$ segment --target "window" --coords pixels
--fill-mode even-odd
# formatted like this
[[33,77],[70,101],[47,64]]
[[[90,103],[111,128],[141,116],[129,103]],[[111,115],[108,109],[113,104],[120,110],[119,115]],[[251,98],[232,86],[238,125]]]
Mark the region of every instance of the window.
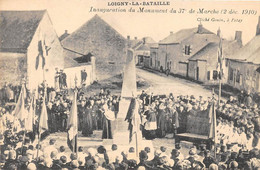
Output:
[[207,80],[210,80],[210,71],[208,71],[207,74]]
[[230,68],[229,75],[229,80],[233,80],[233,69]]
[[213,79],[216,80],[218,79],[218,71],[214,70],[213,73]]
[[109,61],[108,64],[113,65],[115,64],[115,62]]
[[184,51],[185,55],[190,55],[191,51],[191,49],[190,45],[185,45],[185,47]]

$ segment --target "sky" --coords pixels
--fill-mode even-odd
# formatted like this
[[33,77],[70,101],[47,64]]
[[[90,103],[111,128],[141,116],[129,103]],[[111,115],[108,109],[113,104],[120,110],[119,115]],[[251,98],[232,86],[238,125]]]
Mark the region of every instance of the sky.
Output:
[[[40,10],[47,9],[49,15],[56,31],[59,36],[67,29],[70,34],[85,23],[96,14],[97,14],[121,34],[125,37],[130,34],[131,39],[135,37],[141,38],[146,36],[150,36],[156,41],[161,40],[170,34],[171,30],[174,33],[181,29],[197,27],[199,23],[198,18],[206,19],[207,18],[216,20],[217,19],[223,19],[225,22],[202,21],[203,26],[211,31],[216,33],[218,28],[220,28],[223,37],[227,39],[233,39],[236,31],[242,31],[242,39],[244,44],[254,37],[256,32],[256,27],[260,13],[260,1],[210,1],[202,0],[198,1],[190,0],[128,0],[50,0],[0,0],[0,10]],[[149,1],[156,2],[160,1],[165,2],[170,1],[170,6],[142,6],[148,9],[168,9],[168,13],[132,13],[128,12],[124,13],[100,13],[90,12],[90,8],[124,8],[128,9],[132,6],[119,6],[121,7],[108,6],[108,3],[117,2],[151,2]],[[239,14],[198,14],[197,11],[202,8],[209,10],[226,10],[227,13],[231,10],[238,11]],[[187,12],[179,14],[169,13],[170,9],[179,10],[178,9],[183,8],[187,10],[194,9],[196,12],[191,15]],[[251,10],[253,14],[241,14],[243,10]],[[240,22],[227,22],[227,19],[231,20],[233,19],[242,21]],[[133,7],[137,9],[139,7]]]

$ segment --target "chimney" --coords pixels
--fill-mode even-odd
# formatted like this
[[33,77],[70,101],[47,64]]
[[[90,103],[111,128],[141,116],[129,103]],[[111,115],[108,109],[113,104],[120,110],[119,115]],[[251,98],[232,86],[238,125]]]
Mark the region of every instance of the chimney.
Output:
[[219,27],[217,31],[217,36],[220,37],[221,37],[221,31]]
[[236,31],[235,34],[235,40],[240,43],[242,44],[242,31]]
[[68,30],[65,30],[65,34],[68,34]]
[[197,33],[202,33],[203,25],[201,23],[198,25],[198,29]]
[[135,40],[137,40],[137,37],[134,37]]
[[145,44],[146,43],[145,36],[143,39],[143,44]]
[[128,34],[127,36],[127,40],[130,40],[130,36]]
[[256,29],[256,36],[259,35],[260,35],[260,17],[259,15],[258,22]]

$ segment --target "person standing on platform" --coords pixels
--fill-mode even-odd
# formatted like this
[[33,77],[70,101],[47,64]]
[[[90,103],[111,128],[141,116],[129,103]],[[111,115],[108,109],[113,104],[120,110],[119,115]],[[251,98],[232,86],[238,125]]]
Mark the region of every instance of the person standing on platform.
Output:
[[102,139],[113,139],[112,128],[112,126],[111,121],[115,120],[115,115],[113,111],[109,109],[109,108],[106,102],[105,103],[103,106],[104,111],[103,124],[103,128]]
[[60,87],[59,82],[60,84],[60,79],[59,81],[60,77],[60,73],[58,72],[58,68],[54,69],[56,70],[55,77],[55,90],[58,91],[59,91]]
[[78,125],[78,130],[81,131],[83,126],[83,115],[85,115],[86,109],[85,110],[86,104],[85,100],[80,100],[80,104],[78,106],[78,123],[79,127]]
[[87,77],[87,73],[85,69],[81,71],[81,83],[82,85],[86,84]]
[[85,136],[91,136],[93,133],[93,122],[92,117],[91,113],[92,115],[93,106],[94,102],[91,100],[90,104],[85,108],[85,112],[84,113],[86,114],[83,114],[83,118],[82,131],[82,135]]

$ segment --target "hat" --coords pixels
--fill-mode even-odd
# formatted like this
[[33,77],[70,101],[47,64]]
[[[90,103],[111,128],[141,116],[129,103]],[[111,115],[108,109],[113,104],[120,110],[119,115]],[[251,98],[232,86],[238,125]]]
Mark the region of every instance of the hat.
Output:
[[104,146],[99,146],[97,149],[97,150],[99,154],[103,154],[107,151],[106,150]]
[[135,151],[134,147],[130,147],[129,149],[129,153],[134,153]]
[[139,153],[139,158],[143,160],[146,160],[148,157],[147,153],[143,150]]
[[163,153],[164,152],[166,151],[166,147],[165,146],[161,146],[160,149]]
[[65,151],[65,147],[64,146],[60,146],[60,152],[64,152]]
[[71,153],[70,157],[72,161],[73,160],[76,160],[77,158],[77,154],[75,153]]
[[60,159],[60,160],[64,165],[67,161],[67,157],[65,156],[61,156]]
[[49,141],[50,145],[52,145],[57,141],[54,139],[50,139],[50,143]]
[[175,149],[179,149],[177,150],[181,149],[180,143],[176,143],[175,145]]
[[83,151],[83,147],[81,146],[79,146],[78,151],[81,152]]
[[21,158],[20,156],[20,161],[24,163],[29,161],[29,158],[26,156],[22,156]]

